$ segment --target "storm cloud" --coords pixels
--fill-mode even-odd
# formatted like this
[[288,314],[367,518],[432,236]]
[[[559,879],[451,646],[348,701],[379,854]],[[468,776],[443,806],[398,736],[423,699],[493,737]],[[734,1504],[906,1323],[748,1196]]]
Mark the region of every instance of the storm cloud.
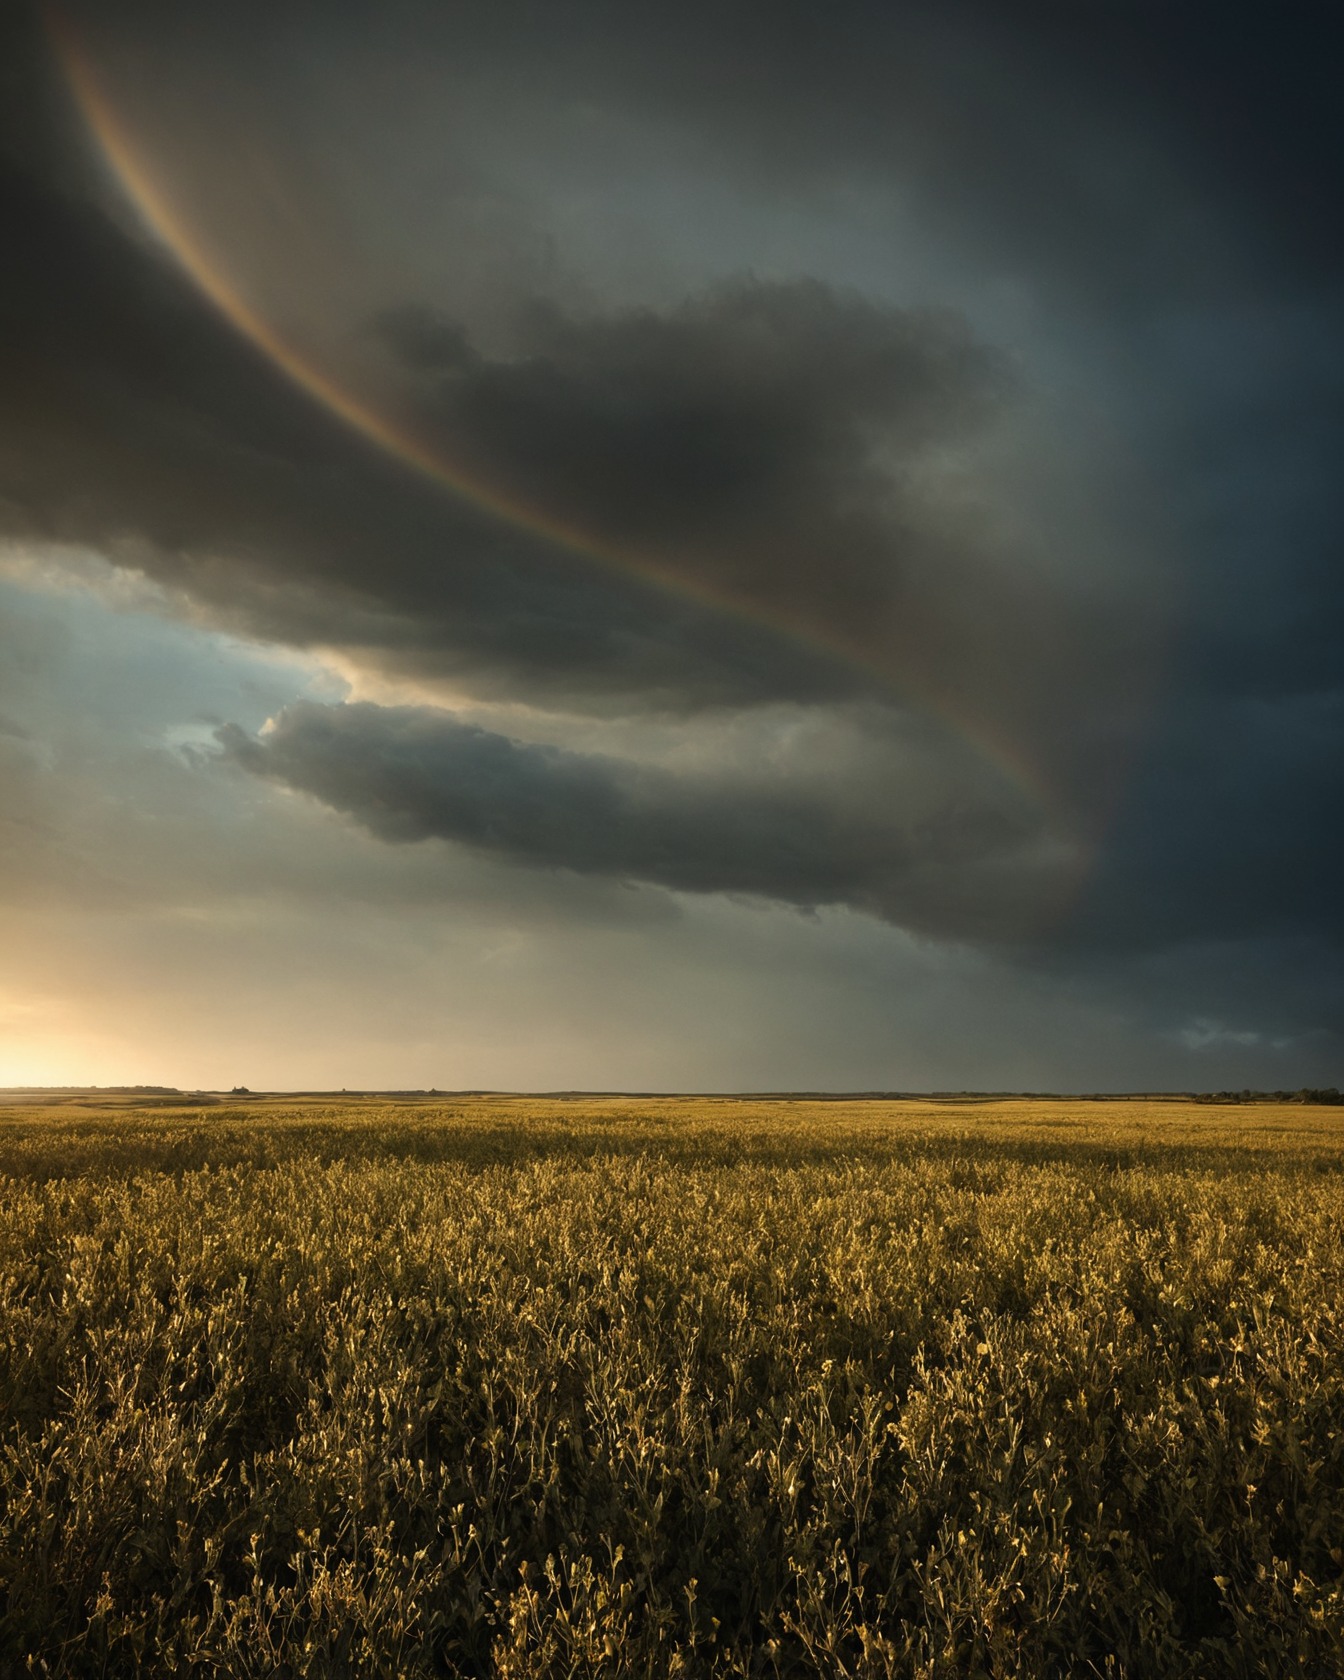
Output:
[[308,703],[287,707],[258,738],[230,728],[219,735],[228,756],[245,769],[321,799],[385,840],[404,843],[433,838],[465,845],[522,864],[653,884],[685,892],[747,895],[807,907],[839,904],[952,937],[1000,938],[1043,912],[1069,877],[1069,859],[1056,853],[1035,823],[987,803],[927,818],[874,806],[849,810],[777,782],[681,773],[606,756],[517,741],[432,710],[354,704],[324,706]]
[[[291,641],[348,645],[403,669],[552,692],[598,704],[702,705],[846,691],[901,676],[899,559],[929,572],[931,539],[901,528],[895,483],[869,459],[882,443],[908,468],[926,448],[958,442],[1007,374],[958,320],[871,306],[818,285],[739,282],[673,310],[571,319],[540,303],[522,312],[528,355],[473,359],[462,327],[392,309],[379,326],[414,376],[403,397],[474,476],[611,559],[577,555],[451,498],[380,455],[305,399],[260,354],[244,349],[187,284],[96,211],[43,195],[11,175],[2,208],[19,256],[0,280],[9,323],[0,422],[8,466],[4,520],[11,533],[101,544],[249,632]],[[465,362],[445,377],[436,345],[458,344]],[[936,563],[974,574],[980,557],[947,551]],[[939,610],[907,585],[910,613]]]
[[[0,31],[0,599],[0,903],[140,904],[160,875],[166,916],[246,922],[251,890],[285,904],[379,902],[393,953],[421,938],[438,887],[485,922],[588,929],[639,901],[654,966],[671,927],[713,927],[678,984],[690,1010],[711,972],[743,972],[758,925],[789,949],[824,922],[837,998],[884,1044],[879,995],[914,947],[951,972],[1007,1067],[1022,996],[1038,997],[1042,1069],[1053,1010],[1093,1009],[1088,1065],[1261,1066],[1300,1055],[1314,1082],[1340,1077],[1342,909],[1335,840],[1343,813],[1344,253],[1339,21],[1314,8],[1091,6],[690,4],[237,5],[208,12],[155,0],[73,0],[67,12],[10,9]],[[762,1022],[787,979],[760,971]]]
[[[1109,570],[1093,517],[1070,512],[1038,538],[1012,480],[968,496],[966,463],[990,427],[1024,426],[1012,365],[953,313],[880,306],[814,281],[771,283],[739,278],[669,308],[571,316],[541,301],[520,308],[511,355],[478,353],[460,322],[395,308],[377,324],[406,380],[401,397],[417,430],[495,496],[535,514],[521,524],[488,517],[385,458],[301,397],[261,356],[240,349],[191,289],[108,223],[13,188],[25,259],[6,278],[15,333],[5,430],[10,461],[9,529],[101,546],[243,634],[344,648],[388,671],[592,708],[689,709],[885,692],[893,704],[946,704],[1032,760],[1084,814],[1104,798],[1136,721],[1118,715],[1146,695],[1163,646],[1161,590],[1143,587],[1153,562],[1139,551]],[[524,525],[575,531],[559,548]],[[1072,547],[1087,561],[1071,576],[1059,558]]]

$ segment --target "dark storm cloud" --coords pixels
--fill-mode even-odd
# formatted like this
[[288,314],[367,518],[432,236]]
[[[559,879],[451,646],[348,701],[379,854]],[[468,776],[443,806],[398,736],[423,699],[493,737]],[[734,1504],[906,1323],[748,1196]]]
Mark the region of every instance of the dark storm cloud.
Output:
[[963,445],[1012,399],[1005,361],[974,339],[955,315],[880,307],[814,282],[735,281],[670,308],[570,315],[541,302],[523,311],[514,357],[478,353],[457,322],[401,307],[380,328],[413,376],[405,397],[449,452],[495,489],[573,527],[638,570],[582,561],[473,510],[369,447],[319,411],[221,323],[185,281],[103,217],[10,175],[5,210],[21,256],[0,278],[9,377],[0,404],[9,528],[108,545],[248,634],[349,646],[396,670],[468,680],[483,691],[546,694],[580,705],[686,707],[834,696],[882,685],[918,697],[933,685],[1070,779],[1070,741],[1058,742],[1056,689],[1071,682],[1102,703],[1148,661],[1144,622],[1004,566],[976,535],[942,526],[943,508],[919,477],[926,456]]
[[1070,935],[1075,943],[1111,949],[1227,939],[1315,939],[1344,948],[1344,876],[1339,863],[1339,837],[1344,820],[1344,782],[1339,749],[1344,737],[1344,687],[1285,695],[1187,698],[1173,706],[1152,746]]
[[[1034,573],[926,491],[928,460],[972,445],[982,425],[1012,414],[1022,376],[950,314],[909,313],[809,280],[740,279],[652,309],[543,300],[518,314],[503,349],[428,302],[389,298],[380,326],[410,414],[490,481],[681,581],[770,619],[782,635],[560,552],[454,502],[325,417],[224,325],[163,256],[102,211],[50,91],[28,98],[0,186],[0,494],[7,529],[112,544],[225,621],[261,637],[351,645],[391,668],[612,711],[830,699],[882,678],[946,696],[1045,766],[1065,793],[1094,779],[1111,795],[1154,681],[1160,613],[1144,613],[1155,569],[1182,604],[1178,663],[1073,933],[1073,950],[1341,933],[1332,843],[1341,813],[1340,371],[1344,156],[1336,81],[1340,20],[1323,8],[944,6],[684,5],[220,8],[212,20],[172,7],[173,30],[217,30],[219,75],[266,79],[307,31],[434,62],[521,113],[562,86],[577,105],[642,113],[699,138],[733,178],[793,203],[880,178],[959,259],[966,283],[1028,284],[1073,350],[1097,357],[1076,377],[1170,498],[1173,535],[1157,564],[1136,545],[1111,594],[1089,569],[1098,531],[1084,521],[1059,544],[1078,565]],[[834,821],[810,803],[518,744],[421,713],[294,710],[260,743],[230,737],[237,758],[395,838],[440,835],[541,865],[805,903],[845,902],[940,932],[997,938],[1007,903],[1037,891],[1017,856],[1030,838],[985,816],[943,833],[912,834],[895,821]],[[107,29],[150,44],[170,13],[131,4],[101,9]],[[860,663],[868,675],[799,645],[799,630]]]
[[984,797],[932,818],[907,816],[889,790],[843,805],[777,779],[678,774],[603,755],[525,744],[430,709],[305,704],[288,707],[259,739],[230,728],[222,735],[229,757],[252,772],[313,795],[389,841],[450,840],[532,866],[650,882],[684,891],[742,893],[799,905],[843,904],[945,937],[1005,939],[1038,949],[1042,929],[1069,951],[1119,954],[1164,946],[1305,939],[1344,944],[1344,901],[1337,856],[1344,792],[1332,753],[1344,722],[1344,697],[1330,694],[1283,704],[1206,708],[1169,727],[1121,824],[1108,838],[1070,923],[1060,925],[1056,907],[1076,891],[1080,859],[1049,848],[1039,822]]
[[[264,71],[258,40],[300,50],[317,14],[334,38],[368,46],[413,39],[420,54],[523,113],[562,89],[573,103],[630,110],[711,140],[729,168],[752,169],[763,194],[782,184],[820,190],[848,177],[897,179],[930,225],[963,241],[971,260],[1015,268],[1100,309],[1145,312],[1156,298],[1249,296],[1286,283],[1334,283],[1344,250],[1336,207],[1344,190],[1344,153],[1335,67],[1344,48],[1344,18],[1311,0],[1275,6],[1119,0],[1067,7],[1048,0],[853,1],[824,11],[807,0],[593,1],[563,8],[538,0],[437,7],[418,0],[389,0],[377,25],[363,6],[231,6],[216,26],[216,49]],[[124,30],[160,30],[181,8],[104,6]]]
[[[1245,295],[1286,281],[1335,282],[1344,253],[1344,236],[1334,209],[1344,189],[1344,150],[1334,67],[1344,46],[1344,18],[1307,0],[1276,7],[1112,0],[1086,6],[970,0],[896,6],[872,0],[847,7],[841,20],[802,1],[771,8],[768,28],[752,0],[700,8],[643,7],[652,32],[612,30],[622,67],[644,97],[660,97],[753,147],[776,167],[805,174],[825,166],[889,169],[905,180],[934,218],[991,260],[1004,258],[1104,309],[1146,311],[1156,298]],[[564,61],[581,78],[580,54],[603,51],[601,42],[584,41]],[[1228,260],[1233,248],[1251,259],[1242,266]]]
[[[164,0],[87,0],[75,13],[121,43],[197,39],[228,75],[261,77],[324,40],[361,59],[373,77],[407,53],[435,65],[448,87],[481,87],[524,112],[561,90],[574,104],[628,108],[713,140],[730,168],[747,162],[762,181],[818,185],[857,174],[897,176],[929,216],[993,260],[1007,256],[1036,275],[1115,307],[1147,308],[1154,296],[1243,293],[1294,278],[1334,281],[1344,249],[1336,208],[1344,188],[1336,71],[1344,33],[1339,9],[1299,0],[1276,6],[1117,0],[1067,7],[1048,0],[852,1],[823,11],[808,0],[683,0],[592,0],[559,8],[543,0],[503,0],[441,7],[422,0],[387,0],[383,6],[243,3],[202,13]],[[1255,256],[1243,270],[1228,264],[1227,231]]]
[[256,635],[360,646],[417,670],[456,673],[578,696],[610,694],[675,706],[843,691],[854,684],[825,658],[783,646],[772,636],[599,566],[580,563],[469,509],[369,448],[305,399],[259,354],[238,339],[174,270],[90,207],[45,191],[13,169],[0,174],[0,216],[12,256],[0,269],[0,521],[9,532],[108,546]]
[[[839,693],[901,672],[941,595],[965,590],[982,557],[938,549],[937,540],[905,528],[894,474],[870,463],[876,443],[905,464],[967,435],[1008,382],[1003,364],[953,317],[874,306],[815,283],[738,282],[675,308],[572,317],[541,301],[523,312],[513,359],[479,355],[459,324],[404,305],[387,311],[379,329],[418,376],[404,398],[477,477],[578,530],[648,575],[583,561],[474,510],[367,447],[290,386],[164,259],[88,204],[11,167],[0,179],[0,212],[14,256],[0,276],[4,520],[10,531],[122,546],[141,565],[258,634],[360,646],[410,670],[476,676],[499,685],[678,706]],[[897,568],[915,560],[927,575],[920,594],[903,593]],[[840,670],[834,655],[869,666],[866,680]],[[729,610],[688,602],[687,586]],[[764,618],[793,640],[741,622]]]
[[670,573],[696,578],[842,633],[891,600],[902,535],[891,528],[898,487],[872,461],[879,444],[910,463],[929,447],[966,437],[1010,383],[1009,371],[955,318],[881,308],[813,282],[767,284],[744,279],[660,313],[648,309],[577,319],[539,303],[518,324],[522,353],[505,360],[477,356],[456,326],[393,315],[388,329],[403,357],[434,375],[426,406],[438,421],[454,460],[470,461],[474,475],[621,550],[660,559]]
[[447,451],[493,488],[571,526],[636,568],[584,562],[468,507],[369,447],[319,411],[223,325],[183,279],[103,217],[10,176],[5,209],[22,257],[0,277],[9,375],[0,404],[9,528],[125,547],[120,552],[247,634],[351,647],[396,671],[466,680],[484,692],[533,692],[581,705],[677,708],[836,696],[862,688],[951,695],[974,727],[992,727],[1087,806],[1089,784],[1107,779],[1106,757],[1079,750],[1074,722],[1145,681],[1154,646],[1142,600],[1122,602],[1005,563],[923,470],[927,461],[967,445],[1015,400],[1008,365],[951,314],[879,306],[814,282],[734,281],[669,308],[569,314],[541,301],[522,312],[514,356],[484,355],[455,321],[399,307],[380,328],[412,379],[404,398]]
[[750,895],[801,906],[842,904],[947,935],[996,938],[1018,930],[1058,889],[1059,860],[1042,852],[1042,837],[1033,825],[986,804],[915,823],[890,810],[846,811],[777,783],[748,784],[722,776],[680,774],[615,758],[520,742],[429,709],[302,703],[287,707],[260,738],[229,728],[219,736],[230,759],[252,772],[314,796],[391,842],[444,839],[536,867],[645,882],[688,892]]

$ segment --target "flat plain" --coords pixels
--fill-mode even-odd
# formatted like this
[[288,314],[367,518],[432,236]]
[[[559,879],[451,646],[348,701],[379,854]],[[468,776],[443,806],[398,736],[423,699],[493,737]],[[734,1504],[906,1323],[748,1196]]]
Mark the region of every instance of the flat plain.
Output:
[[77,1097],[0,1107],[0,1673],[463,1676],[1326,1676],[1344,1673],[1344,1109],[1297,1105],[1037,1100],[974,1102],[628,1098],[239,1098],[217,1102]]

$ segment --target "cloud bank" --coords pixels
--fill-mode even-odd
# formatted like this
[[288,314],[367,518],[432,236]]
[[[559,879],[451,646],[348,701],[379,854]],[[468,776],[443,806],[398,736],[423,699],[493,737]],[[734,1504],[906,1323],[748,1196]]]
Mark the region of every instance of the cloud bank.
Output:
[[[406,913],[389,952],[422,937],[426,903],[480,901],[482,919],[569,928],[577,948],[619,900],[648,909],[651,965],[686,921],[714,929],[679,981],[689,1010],[717,972],[748,970],[753,927],[827,927],[837,992],[879,1047],[885,1024],[867,938],[944,953],[984,1038],[1009,1065],[1022,993],[1092,1010],[1096,1066],[1106,1031],[1165,1069],[1185,1058],[1310,1056],[1313,1083],[1344,1077],[1337,832],[1344,812],[1340,450],[1344,442],[1344,251],[1337,25],[1319,10],[877,6],[541,4],[227,7],[72,2],[67,25],[102,93],[104,116],[79,108],[60,36],[11,10],[0,27],[0,535],[20,557],[0,585],[56,605],[39,645],[18,606],[0,624],[0,903],[142,904],[163,857],[162,916],[239,916],[245,878],[287,903],[371,897]],[[341,401],[323,406],[213,303],[181,261],[183,238]],[[209,676],[232,638],[267,666],[264,695]],[[446,466],[436,477],[340,418],[342,403]],[[104,605],[59,591],[71,549]],[[149,211],[137,169],[172,215]]]
[[219,736],[228,756],[243,768],[318,798],[390,842],[443,839],[533,866],[649,883],[685,892],[747,895],[805,907],[842,905],[947,936],[993,938],[1019,928],[1057,892],[1070,864],[1031,823],[988,804],[919,820],[880,807],[848,811],[764,779],[751,786],[719,776],[680,774],[607,756],[521,742],[426,709],[302,703],[286,708],[258,738],[230,728]]

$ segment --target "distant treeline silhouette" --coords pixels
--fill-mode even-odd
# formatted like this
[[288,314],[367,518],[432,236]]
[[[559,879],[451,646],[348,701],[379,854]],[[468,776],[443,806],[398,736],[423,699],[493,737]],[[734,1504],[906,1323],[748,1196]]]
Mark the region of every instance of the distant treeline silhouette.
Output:
[[1269,1092],[1245,1090],[1210,1093],[1191,1093],[1191,1100],[1196,1102],[1225,1104],[1270,1102],[1327,1105],[1338,1105],[1344,1102],[1344,1097],[1337,1088],[1304,1088],[1294,1091],[1277,1091]]

